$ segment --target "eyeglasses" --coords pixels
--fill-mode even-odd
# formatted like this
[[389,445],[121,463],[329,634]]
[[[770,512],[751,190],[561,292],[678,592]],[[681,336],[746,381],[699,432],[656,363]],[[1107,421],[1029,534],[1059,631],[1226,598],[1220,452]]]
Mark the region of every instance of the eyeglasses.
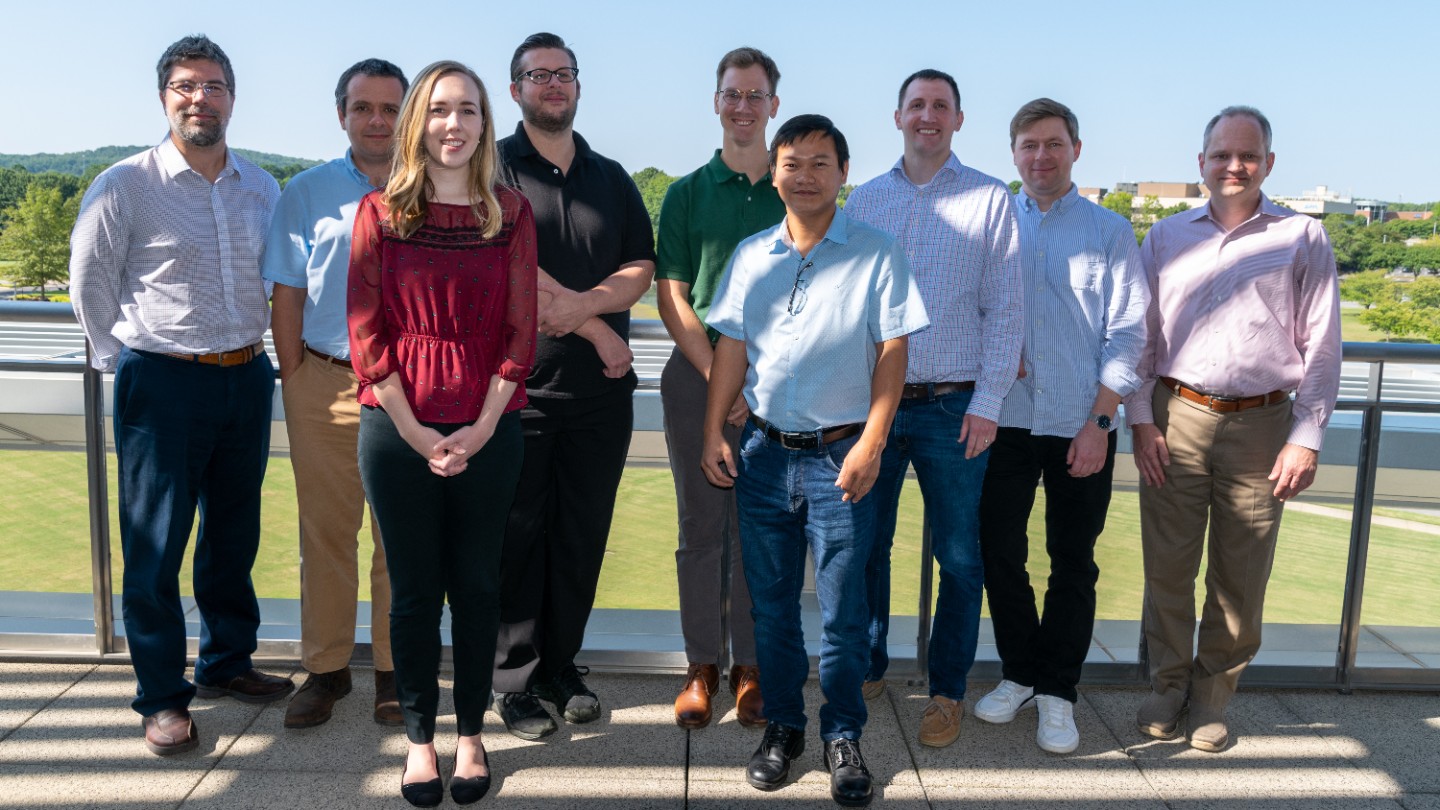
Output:
[[522,76],[535,84],[542,85],[550,83],[552,76],[562,83],[573,83],[578,78],[578,68],[570,67],[565,67],[556,70],[540,69],[533,69],[522,73],[514,79],[518,81]]
[[716,92],[727,106],[736,107],[740,106],[742,100],[748,101],[753,105],[761,105],[768,99],[772,98],[774,94],[755,90],[743,91],[731,88],[727,88]]
[[798,315],[803,309],[808,297],[806,292],[811,280],[803,277],[803,273],[814,265],[812,260],[800,265],[797,270],[794,286],[791,293],[787,310],[790,315]]
[[228,86],[222,83],[214,82],[199,83],[191,81],[174,81],[166,84],[168,89],[186,97],[193,97],[197,91],[207,98],[225,98],[230,92]]

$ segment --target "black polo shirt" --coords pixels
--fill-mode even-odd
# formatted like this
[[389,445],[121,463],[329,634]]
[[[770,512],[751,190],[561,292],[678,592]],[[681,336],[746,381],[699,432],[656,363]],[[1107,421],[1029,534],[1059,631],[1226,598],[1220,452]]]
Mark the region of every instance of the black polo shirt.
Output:
[[[539,154],[520,123],[513,134],[498,143],[504,182],[519,189],[530,201],[536,222],[538,265],[565,287],[578,291],[590,290],[628,262],[656,259],[651,221],[635,183],[619,163],[594,152],[580,135],[575,134],[576,155],[567,174]],[[590,341],[573,334],[555,338],[539,335],[532,374],[525,383],[531,397],[586,398],[634,388],[637,381],[633,369],[620,380],[604,377],[604,366]],[[599,316],[628,342],[629,311]]]

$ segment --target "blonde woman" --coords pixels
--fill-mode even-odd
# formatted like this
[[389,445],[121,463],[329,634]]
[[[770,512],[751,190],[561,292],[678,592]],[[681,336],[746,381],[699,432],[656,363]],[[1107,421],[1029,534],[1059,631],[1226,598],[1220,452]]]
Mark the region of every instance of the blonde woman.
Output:
[[523,196],[496,181],[497,155],[489,100],[479,76],[459,62],[441,61],[426,67],[409,91],[399,119],[391,178],[385,189],[364,197],[357,214],[350,263],[348,313],[352,363],[359,378],[362,409],[359,450],[362,479],[384,542],[392,588],[390,620],[398,693],[409,743],[401,793],[413,806],[435,806],[444,796],[434,740],[441,644],[439,626],[443,604],[450,603],[455,675],[454,698],[459,736],[450,792],[457,804],[478,801],[490,785],[489,769],[480,734],[489,695],[499,613],[498,572],[505,522],[519,474],[523,449],[517,412],[526,402],[523,384],[534,358],[536,268],[533,217]]

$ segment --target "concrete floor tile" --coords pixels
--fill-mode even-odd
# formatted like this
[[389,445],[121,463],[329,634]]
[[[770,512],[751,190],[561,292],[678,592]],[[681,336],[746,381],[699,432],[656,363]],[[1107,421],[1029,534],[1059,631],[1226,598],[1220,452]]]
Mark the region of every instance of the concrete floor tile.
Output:
[[1440,810],[1440,794],[1430,793],[1408,793],[1400,798],[1400,803],[1404,810]]
[[929,696],[919,691],[903,696],[897,693],[897,710],[908,746],[925,788],[944,787],[1005,789],[1020,784],[1048,789],[1081,785],[1124,791],[1144,790],[1146,786],[1140,774],[1119,749],[1109,729],[1084,698],[1076,706],[1075,720],[1082,739],[1078,751],[1068,755],[1055,755],[1040,750],[1035,741],[1037,714],[1028,709],[1009,724],[993,725],[973,717],[973,702],[994,687],[989,683],[971,683],[966,716],[959,740],[948,748],[934,749],[917,744],[919,721]]
[[[734,782],[690,781],[687,807],[696,810],[765,810],[769,808],[832,810],[837,807],[830,794],[828,778],[823,782],[807,781],[788,784],[776,791],[768,792],[757,790],[745,782],[742,774]],[[872,807],[890,810],[930,810],[924,791],[917,785],[883,785],[876,783]]]
[[[150,763],[105,761],[80,767],[73,763],[58,765],[27,765],[19,769],[0,763],[0,808],[59,810],[151,810],[177,807],[204,777],[214,760],[183,757],[164,767],[149,767]],[[158,762],[159,758],[144,753],[140,754]]]
[[1099,791],[1092,789],[1052,786],[1041,789],[1023,782],[1017,782],[1014,786],[1006,788],[940,786],[927,788],[927,797],[933,810],[1044,810],[1048,808],[1062,810],[1165,810],[1166,805],[1153,790],[1126,791],[1109,788]]
[[488,805],[514,810],[555,810],[574,808],[589,810],[679,810],[685,806],[685,779],[660,779],[639,774],[635,777],[619,777],[598,771],[580,781],[559,779],[547,774],[507,776],[494,784],[481,807]]
[[1401,791],[1440,794],[1440,713],[1440,693],[1356,692],[1347,696],[1332,692],[1275,692],[1275,698],[1319,736],[1343,747],[1338,751],[1357,767],[1382,771]]
[[93,670],[95,666],[16,663],[0,665],[0,740],[4,738]]
[[184,810],[268,810],[283,807],[295,807],[310,810],[348,810],[352,808],[411,808],[399,793],[400,770],[397,756],[397,767],[364,773],[342,773],[322,775],[300,771],[234,770],[219,768],[207,774],[180,807]]
[[186,770],[214,764],[197,765],[197,760],[211,760],[224,754],[264,709],[230,699],[196,700],[190,708],[201,742],[198,751],[174,757],[155,757],[144,748],[141,718],[128,706],[135,689],[134,675],[128,667],[98,667],[0,743],[0,768],[8,772],[23,771],[31,766],[86,766],[84,778],[91,779],[110,772],[143,766],[145,770]]
[[1310,793],[1301,796],[1266,798],[1252,798],[1228,796],[1213,798],[1198,798],[1169,801],[1169,807],[1179,810],[1401,810],[1401,805],[1395,800],[1388,798],[1357,796],[1326,796]]

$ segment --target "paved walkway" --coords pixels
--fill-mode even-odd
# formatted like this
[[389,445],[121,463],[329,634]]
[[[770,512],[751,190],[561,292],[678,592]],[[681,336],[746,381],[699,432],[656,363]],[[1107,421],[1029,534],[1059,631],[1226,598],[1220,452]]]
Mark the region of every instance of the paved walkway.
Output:
[[[959,743],[936,751],[913,742],[924,695],[919,689],[893,686],[873,704],[863,746],[878,786],[875,807],[915,810],[923,808],[1103,808],[1113,810],[1164,808],[1368,808],[1440,810],[1440,694],[1363,693],[1347,696],[1317,691],[1246,691],[1231,710],[1237,742],[1218,756],[1143,738],[1132,727],[1139,694],[1135,689],[1084,688],[1076,713],[1083,744],[1066,758],[1044,754],[1033,743],[1033,712],[1006,726],[990,726],[968,717]],[[301,731],[284,731],[280,706],[259,708],[228,700],[196,701],[194,714],[203,739],[199,752],[169,759],[154,758],[143,749],[137,717],[126,707],[134,684],[128,667],[0,664],[0,808],[81,807],[102,810],[409,807],[397,796],[403,735],[370,723],[368,671],[328,725]],[[497,786],[479,807],[639,810],[645,808],[831,808],[826,777],[816,739],[799,761],[798,780],[773,794],[760,793],[744,783],[742,769],[760,734],[738,726],[727,695],[719,725],[689,734],[673,726],[670,703],[679,678],[596,674],[590,681],[606,706],[603,719],[592,726],[566,726],[546,742],[526,743],[502,733],[486,733]],[[453,749],[454,717],[441,717],[442,764]],[[813,710],[821,698],[813,681],[807,699]],[[976,683],[971,701],[990,686]]]

